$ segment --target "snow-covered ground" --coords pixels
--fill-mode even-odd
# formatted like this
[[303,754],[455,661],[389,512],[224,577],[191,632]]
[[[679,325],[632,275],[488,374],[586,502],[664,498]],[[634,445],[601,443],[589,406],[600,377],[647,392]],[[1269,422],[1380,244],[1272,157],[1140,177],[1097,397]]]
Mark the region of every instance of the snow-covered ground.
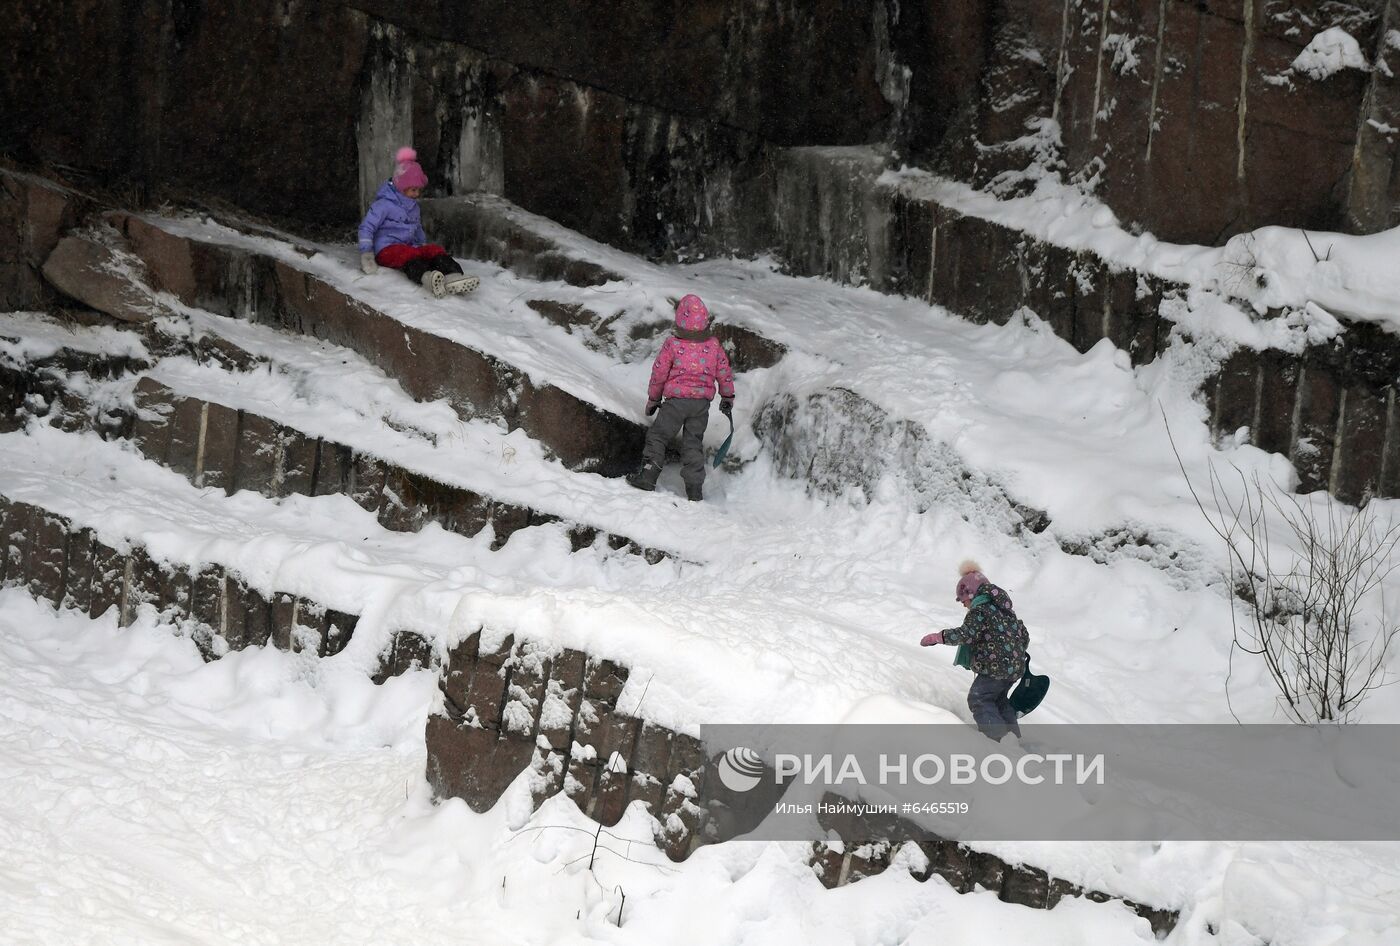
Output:
[[[489,814],[473,814],[460,800],[433,805],[424,782],[422,723],[437,687],[428,672],[415,671],[377,687],[352,669],[274,650],[252,649],[206,665],[192,643],[144,620],[129,628],[59,613],[12,589],[0,593],[0,812],[0,935],[7,944],[408,943],[828,944],[832,946],[974,944],[1010,939],[1068,946],[1153,943],[1147,924],[1119,905],[1070,900],[1047,912],[1001,902],[988,892],[959,895],[937,878],[921,885],[899,869],[828,892],[805,866],[805,845],[734,843],[703,850],[673,865],[652,844],[644,815],[636,809],[604,835],[590,872],[596,827],[560,796],[532,815],[525,780],[518,781]],[[1275,931],[1274,943],[1393,944],[1398,873],[1374,845],[1177,845],[1148,856],[1202,869],[1202,899],[1172,942],[1253,944],[1232,922]]]
[[[346,497],[269,499],[198,489],[116,444],[45,428],[0,436],[0,494],[45,505],[117,543],[126,537],[177,563],[222,562],[262,589],[295,592],[364,615],[349,649],[326,661],[253,649],[203,666],[190,643],[144,621],[131,631],[45,610],[12,591],[0,596],[1,780],[14,779],[1,804],[0,916],[5,941],[182,942],[479,942],[954,943],[1023,936],[1046,942],[1118,944],[1151,938],[1144,924],[1117,907],[1071,902],[1045,914],[891,873],[828,893],[791,848],[739,843],[703,851],[683,865],[611,862],[593,878],[574,861],[593,844],[591,823],[558,798],[532,817],[519,784],[487,816],[427,803],[421,726],[436,689],[423,673],[372,688],[363,674],[394,628],[428,631],[443,648],[478,626],[624,661],[643,716],[688,732],[705,722],[966,719],[966,677],[946,648],[918,649],[920,635],[962,619],[951,593],[959,560],[974,556],[1012,595],[1031,630],[1034,659],[1056,684],[1038,719],[1062,722],[1215,722],[1277,718],[1263,668],[1236,659],[1226,706],[1231,616],[1213,572],[1223,557],[1190,498],[1166,435],[1167,423],[1193,480],[1226,463],[1288,483],[1288,463],[1247,446],[1214,447],[1193,391],[1213,357],[1207,346],[1180,345],[1153,365],[1134,370],[1107,342],[1082,355],[1031,317],[1003,327],[973,325],[915,301],[778,274],[761,260],[654,266],[561,231],[556,236],[627,279],[592,290],[529,282],[486,263],[463,261],[485,281],[472,297],[432,302],[393,272],[360,278],[348,247],[323,247],[309,260],[279,243],[187,219],[178,229],[275,253],[400,319],[495,355],[640,422],[648,357],[609,358],[525,307],[527,294],[581,303],[627,327],[667,319],[670,299],[695,290],[719,317],[788,345],[779,365],[739,378],[737,454],[748,461],[738,472],[712,472],[703,506],[679,501],[674,470],[654,496],[550,462],[529,438],[407,398],[395,382],[352,353],[203,313],[189,313],[196,329],[224,334],[273,363],[245,376],[173,358],[155,367],[158,380],[392,456],[409,467],[677,552],[684,561],[649,566],[637,557],[571,550],[562,527],[523,530],[493,553],[489,536],[389,532]],[[1138,900],[1187,910],[1174,943],[1252,943],[1246,928],[1280,946],[1400,942],[1400,849],[1393,845],[1040,845],[987,847]],[[1043,535],[1003,535],[974,499],[956,496],[923,511],[892,476],[865,495],[829,499],[775,474],[748,425],[757,407],[779,393],[849,388],[949,445],[965,464],[1051,517]],[[1155,544],[1096,561],[1060,547],[1117,528],[1152,536]],[[1366,721],[1400,721],[1400,694],[1390,687],[1366,704]],[[650,838],[637,812],[614,833]],[[12,350],[43,351],[38,330]],[[130,344],[78,331],[89,345]],[[628,893],[620,929],[615,884]]]

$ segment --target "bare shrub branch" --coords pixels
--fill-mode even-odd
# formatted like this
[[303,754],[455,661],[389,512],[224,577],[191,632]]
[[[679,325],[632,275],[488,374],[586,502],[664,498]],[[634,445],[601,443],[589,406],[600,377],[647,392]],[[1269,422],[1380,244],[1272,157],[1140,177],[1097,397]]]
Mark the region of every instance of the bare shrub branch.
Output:
[[[1232,647],[1226,697],[1228,701],[1235,652],[1260,658],[1277,689],[1280,708],[1289,719],[1302,723],[1350,721],[1368,693],[1391,682],[1384,663],[1400,627],[1386,620],[1382,584],[1400,565],[1395,556],[1400,542],[1400,523],[1384,524],[1369,501],[1354,509],[1329,501],[1321,514],[1299,497],[1230,465],[1239,488],[1234,499],[1214,463],[1208,465],[1209,509],[1186,470],[1168,423],[1167,434],[1183,478],[1202,517],[1226,546],[1226,577],[1232,593],[1244,603],[1248,619],[1240,621],[1239,608],[1231,607]],[[1281,527],[1283,543],[1295,548],[1283,563],[1274,558],[1279,537],[1270,532]],[[1367,618],[1376,615],[1381,623],[1374,635],[1364,641]],[[1366,603],[1373,594],[1379,598],[1379,611],[1372,611]]]

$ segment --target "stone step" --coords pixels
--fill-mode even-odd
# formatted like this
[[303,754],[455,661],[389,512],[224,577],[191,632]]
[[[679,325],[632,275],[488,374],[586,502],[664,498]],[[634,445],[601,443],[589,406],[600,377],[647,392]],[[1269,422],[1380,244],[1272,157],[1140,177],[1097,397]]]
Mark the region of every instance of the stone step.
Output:
[[298,494],[310,496],[345,494],[374,515],[387,530],[414,532],[433,522],[447,530],[470,538],[489,526],[493,531],[492,549],[501,549],[518,530],[553,523],[564,523],[575,552],[602,542],[610,549],[640,555],[653,564],[672,555],[593,526],[496,499],[465,487],[444,483],[378,455],[306,433],[264,415],[173,390],[148,375],[135,383],[135,412],[121,430],[147,458],[186,476],[197,487],[216,487],[229,494],[245,488],[272,498]]
[[[635,281],[636,270],[645,264],[522,209],[503,198],[485,192],[425,200],[421,202],[425,227],[435,239],[456,256],[493,262],[524,277],[544,281],[558,280],[579,288]],[[591,345],[626,360],[651,357],[660,346],[660,338],[674,328],[669,318],[642,325],[632,324],[624,338],[609,331],[615,317],[606,318],[572,300],[560,301],[542,287],[539,297],[526,302],[545,319],[571,332],[585,332],[592,340]],[[774,366],[787,351],[786,346],[742,326],[716,321],[712,329],[727,351],[736,374]]]
[[[437,798],[460,797],[475,811],[488,811],[520,773],[530,771],[534,805],[562,791],[603,828],[617,824],[631,803],[641,801],[660,824],[656,842],[672,860],[683,860],[702,845],[728,840],[733,831],[715,813],[724,793],[706,779],[710,750],[697,739],[638,717],[639,706],[623,696],[630,672],[626,666],[572,649],[552,648],[478,630],[450,649],[438,669],[444,708],[426,721],[427,776]],[[1147,920],[1158,937],[1168,933],[1178,921],[1178,912],[1112,896],[1053,877],[1037,867],[1009,863],[996,855],[939,837],[903,819],[893,818],[882,837],[863,836],[853,822],[822,825],[844,841],[842,855],[821,844],[814,845],[812,862],[824,884],[835,887],[883,872],[898,847],[912,841],[926,855],[929,866],[917,879],[939,875],[961,894],[981,888],[996,891],[1002,900],[1048,910],[1065,898],[1080,897],[1100,902],[1116,900]]]
[[[150,358],[57,346],[67,343],[59,326],[36,317],[20,318],[0,317],[0,337],[28,340],[33,346],[41,336],[54,350],[25,363],[0,354],[0,408],[8,408],[0,419],[0,429],[15,430],[29,417],[40,416],[64,430],[94,429],[106,438],[129,439],[146,458],[185,476],[196,487],[215,487],[230,495],[244,488],[268,496],[345,494],[376,517],[385,528],[412,533],[435,521],[444,529],[470,538],[489,526],[493,531],[492,549],[499,549],[520,529],[554,523],[564,523],[575,552],[599,544],[656,562],[675,556],[597,527],[495,498],[405,467],[385,455],[307,433],[272,416],[227,405],[198,393],[176,390],[146,373],[134,381],[132,409],[114,407],[102,412],[79,391],[90,382],[135,375],[153,367]],[[159,340],[174,353],[249,366],[258,360],[229,341],[204,332],[180,349],[172,339]],[[144,347],[139,334],[126,331],[130,351]],[[107,343],[120,345],[109,331]]]
[[[1106,339],[1128,353],[1135,365],[1150,363],[1166,350],[1179,327],[1170,314],[1191,287],[1117,265],[1093,252],[1056,245],[884,177],[893,160],[885,148],[768,148],[771,183],[762,199],[739,205],[716,204],[715,232],[726,234],[724,243],[705,246],[710,252],[773,252],[793,275],[817,276],[928,301],[976,322],[1004,324],[1019,310],[1028,307],[1081,352]],[[1338,344],[1313,344],[1299,352],[1239,348],[1203,385],[1215,437],[1225,439],[1246,425],[1256,447],[1287,456],[1298,471],[1300,492],[1324,489],[1346,502],[1400,495],[1400,415],[1394,410],[1396,378],[1400,378],[1400,339],[1371,323],[1350,323]],[[616,250],[578,251],[587,238],[562,239],[557,226],[492,195],[464,195],[425,202],[425,210],[458,252],[560,279],[568,272],[625,275]],[[566,311],[549,317],[570,319]]]
[[70,386],[70,381],[74,376],[100,382],[148,369],[153,359],[144,338],[138,333],[102,327],[82,326],[34,313],[9,313],[0,318],[0,401],[0,433],[18,430],[28,416],[52,414],[58,424],[68,430],[101,426],[95,416],[90,416],[87,400]]
[[[111,359],[61,348],[31,366],[17,366],[0,356],[0,400],[14,405],[0,420],[0,429],[15,429],[27,415],[41,417],[65,430],[96,429],[105,437],[130,439],[146,457],[187,477],[195,486],[253,490],[267,496],[347,494],[376,516],[384,528],[413,532],[434,521],[447,531],[471,537],[490,524],[497,549],[520,529],[563,522],[575,550],[596,546],[642,556],[650,563],[682,557],[588,522],[494,497],[393,460],[390,453],[368,450],[277,420],[273,414],[232,407],[182,381],[176,389],[164,383],[159,364],[134,384],[134,400],[139,412],[109,411],[99,423],[91,406],[56,378],[79,373],[98,379],[151,370],[151,360]],[[878,483],[890,474],[908,490],[913,509],[924,510],[935,504],[962,506],[964,514],[1010,535],[1043,534],[1054,525],[1046,512],[1017,501],[1002,485],[966,467],[954,451],[930,438],[923,426],[895,417],[857,393],[839,388],[816,392],[800,399],[786,394],[770,401],[755,415],[753,428],[778,472],[828,495],[850,497],[853,484],[872,496]],[[259,359],[226,339],[204,332],[167,353],[216,362],[232,371],[247,371]],[[1137,535],[1112,529],[1103,536],[1054,536],[1062,551],[1106,562],[1120,555],[1132,557]],[[20,324],[13,315],[0,319],[0,337],[20,338],[46,324],[64,342],[64,329],[29,318]],[[1155,565],[1189,571],[1200,563],[1180,554]],[[36,397],[22,412],[19,404]]]
[[0,308],[11,310],[29,310],[50,309],[61,304],[62,297],[45,279],[40,269],[65,234],[96,208],[94,202],[70,189],[36,175],[0,167],[0,236],[4,241],[4,250],[0,252]]
[[[146,609],[194,641],[207,661],[247,647],[271,645],[285,651],[327,658],[342,652],[354,634],[360,617],[303,596],[274,590],[264,593],[221,564],[211,562],[194,569],[155,558],[143,545],[127,543],[121,548],[102,542],[96,532],[44,507],[0,496],[0,586],[26,588],[29,593],[54,605],[98,618],[115,609],[119,626],[129,626]],[[378,682],[431,661],[425,635],[403,629],[392,635],[372,676]]]
[[312,337],[351,349],[399,381],[409,394],[419,400],[445,399],[465,418],[493,418],[527,432],[571,468],[617,477],[634,468],[642,447],[643,426],[602,409],[552,384],[538,382],[502,359],[396,319],[363,303],[320,277],[285,258],[244,245],[234,245],[188,235],[162,219],[119,215],[113,220],[157,288],[170,293],[187,305]]
[[494,262],[523,276],[541,281],[561,281],[575,287],[589,287],[624,281],[625,277],[600,263],[586,258],[536,225],[534,218],[503,198],[482,193],[446,198],[423,199],[420,203],[425,230],[433,235],[433,239],[455,255]]
[[[133,254],[129,245],[113,245],[121,235],[103,225],[102,207],[97,200],[39,177],[0,168],[0,232],[11,233],[17,245],[17,260],[0,265],[0,308],[53,310],[65,294],[116,318],[146,321],[161,310],[146,287],[121,283],[117,273],[150,278],[145,260]],[[422,200],[425,224],[436,240],[458,256],[494,262],[530,280],[589,287],[627,280],[638,262],[489,193]],[[645,326],[630,325],[625,338],[609,331],[613,322],[571,301],[552,298],[549,286],[542,286],[526,304],[555,325],[590,334],[590,347],[622,356],[645,347],[649,358],[660,336],[672,329],[669,319]],[[742,326],[717,323],[714,331],[729,352],[736,373],[772,366],[787,348]],[[299,238],[222,207],[208,215],[239,234],[281,243],[292,253],[308,259],[318,252]],[[62,243],[69,244],[50,269],[52,278],[45,278],[44,266]],[[91,260],[64,260],[78,249],[101,256]],[[135,294],[135,304],[116,297],[127,292]],[[63,285],[63,294],[56,293],[53,278]]]
[[1390,498],[1400,496],[1400,413],[1396,409],[1396,384],[1400,377],[1400,341],[1373,324],[1349,324],[1340,345],[1312,345],[1300,353],[1240,349],[1226,359],[1205,388],[1212,432],[1217,438],[1232,438],[1241,427],[1249,427],[1249,442],[1268,452],[1286,455],[1299,474],[1299,493],[1323,489],[1345,502],[1358,503],[1369,497]]

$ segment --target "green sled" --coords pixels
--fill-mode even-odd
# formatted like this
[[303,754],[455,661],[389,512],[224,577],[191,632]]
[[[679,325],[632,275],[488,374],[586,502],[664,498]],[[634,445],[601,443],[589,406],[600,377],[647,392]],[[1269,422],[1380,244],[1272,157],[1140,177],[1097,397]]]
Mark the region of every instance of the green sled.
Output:
[[1045,675],[1038,675],[1031,672],[1029,654],[1027,653],[1025,668],[1022,678],[1009,695],[1009,702],[1020,716],[1025,716],[1038,707],[1047,693],[1050,685],[1050,678]]
[[730,432],[717,451],[713,459],[712,464],[712,468],[718,468],[726,457],[731,446],[734,434],[734,423],[731,415],[729,418]]

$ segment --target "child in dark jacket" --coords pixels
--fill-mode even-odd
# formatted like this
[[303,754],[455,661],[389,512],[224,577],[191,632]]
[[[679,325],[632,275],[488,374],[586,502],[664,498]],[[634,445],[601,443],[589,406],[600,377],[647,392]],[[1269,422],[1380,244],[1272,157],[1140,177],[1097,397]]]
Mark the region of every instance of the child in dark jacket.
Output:
[[675,314],[675,331],[663,344],[651,371],[646,414],[658,416],[647,434],[641,470],[627,477],[627,483],[644,490],[653,490],[662,469],[667,444],[679,432],[681,436],[682,475],[688,500],[700,502],[705,474],[703,436],[707,426],[709,407],[717,386],[721,398],[720,409],[724,415],[731,416],[734,394],[733,373],[725,351],[709,330],[710,314],[703,301],[695,294],[687,294],[678,303]]
[[463,275],[461,268],[442,246],[426,243],[418,200],[428,180],[416,158],[416,152],[410,147],[403,147],[396,153],[396,172],[379,189],[358,230],[361,267],[366,275],[373,275],[381,265],[399,270],[412,281],[421,284],[439,298],[447,294],[473,291],[480,284],[477,277]]
[[1009,594],[989,581],[975,562],[965,561],[960,567],[960,578],[955,589],[955,598],[969,610],[961,626],[926,635],[921,641],[922,646],[941,644],[969,645],[970,668],[976,675],[970,689],[967,702],[980,731],[998,741],[1009,731],[1019,737],[1018,715],[1009,700],[1009,692],[1021,678],[1027,665],[1028,631],[1015,614]]

